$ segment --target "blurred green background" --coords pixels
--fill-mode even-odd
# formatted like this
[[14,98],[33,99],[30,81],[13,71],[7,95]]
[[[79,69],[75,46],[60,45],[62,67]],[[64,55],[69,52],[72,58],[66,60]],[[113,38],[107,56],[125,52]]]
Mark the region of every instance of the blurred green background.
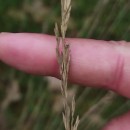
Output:
[[[62,102],[59,86],[59,81],[53,78],[29,75],[22,72],[16,70],[0,62],[0,130],[63,130],[62,116],[61,113],[63,107]],[[68,33],[67,35],[70,37],[78,37],[99,39],[110,40],[124,40],[129,41],[130,39],[129,32],[130,34],[130,13],[130,0],[72,0],[72,13],[71,15]],[[60,22],[60,0],[0,0],[0,32],[25,32],[44,33],[53,35],[54,25],[56,21]],[[80,87],[76,85],[69,85],[71,86],[68,91],[70,97],[76,93],[76,113],[78,113],[80,117],[81,121],[79,126],[79,130],[100,130],[110,119],[127,111],[130,109],[130,101],[112,92],[99,89],[93,89],[89,87]]]

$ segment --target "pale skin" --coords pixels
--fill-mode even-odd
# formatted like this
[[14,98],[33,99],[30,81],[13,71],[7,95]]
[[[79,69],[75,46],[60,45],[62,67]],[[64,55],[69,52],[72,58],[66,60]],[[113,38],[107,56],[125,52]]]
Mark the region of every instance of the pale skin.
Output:
[[[123,41],[116,42],[112,41],[106,41],[86,39],[80,39],[68,38],[67,40],[70,44],[71,53],[71,57],[69,77],[69,82],[80,84],[86,86],[101,87],[108,90],[112,90],[125,97],[130,98],[130,43]],[[56,54],[55,50],[56,48],[56,41],[54,36],[44,35],[43,34],[19,33],[14,34],[12,33],[0,33],[0,60],[5,63],[15,68],[28,73],[33,74],[47,76],[53,76],[59,78],[59,71]],[[130,130],[130,111],[124,115],[116,118],[109,122],[102,130]]]

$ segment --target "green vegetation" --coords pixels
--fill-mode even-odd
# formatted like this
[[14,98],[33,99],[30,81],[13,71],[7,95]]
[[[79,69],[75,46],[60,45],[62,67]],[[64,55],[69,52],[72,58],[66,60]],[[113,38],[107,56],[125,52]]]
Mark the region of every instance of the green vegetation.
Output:
[[[35,76],[29,75],[19,71],[13,69],[2,63],[0,63],[0,101],[1,105],[0,110],[0,130],[63,130],[62,116],[59,109],[59,111],[54,110],[54,106],[57,100],[59,100],[60,92],[59,90],[54,90],[50,89],[50,84],[46,78]],[[68,33],[67,35],[71,37],[79,37],[99,39],[112,40],[130,40],[129,31],[130,33],[130,20],[129,13],[130,9],[129,6],[130,2],[122,0],[72,0],[72,13],[71,15]],[[60,21],[60,0],[0,0],[0,32],[29,32],[44,33],[54,35],[54,23]],[[130,101],[120,96],[110,92],[104,90],[88,88],[80,87],[73,87],[78,89],[76,99],[77,104],[76,108],[77,112],[80,116],[81,122],[79,126],[79,130],[100,130],[105,123],[113,117],[125,112],[130,108]],[[10,94],[13,94],[14,98],[7,100]],[[12,91],[15,90],[14,85],[17,91]]]

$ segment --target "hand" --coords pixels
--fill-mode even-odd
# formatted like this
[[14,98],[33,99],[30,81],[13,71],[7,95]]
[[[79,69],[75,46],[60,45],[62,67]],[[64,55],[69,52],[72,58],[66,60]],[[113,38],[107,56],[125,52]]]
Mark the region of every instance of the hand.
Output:
[[[130,99],[130,44],[123,41],[117,42],[112,41],[108,41],[81,39],[66,39],[70,43],[71,53],[71,60],[70,67],[69,80],[74,83],[85,85],[89,85],[95,87],[101,86],[103,88],[112,90]],[[16,34],[8,33],[0,33],[0,60],[18,69],[32,74],[53,76],[59,78],[59,71],[58,66],[55,49],[56,47],[56,42],[55,37],[41,34],[30,34],[20,33]],[[130,130],[130,112],[122,116],[112,120],[103,130]]]

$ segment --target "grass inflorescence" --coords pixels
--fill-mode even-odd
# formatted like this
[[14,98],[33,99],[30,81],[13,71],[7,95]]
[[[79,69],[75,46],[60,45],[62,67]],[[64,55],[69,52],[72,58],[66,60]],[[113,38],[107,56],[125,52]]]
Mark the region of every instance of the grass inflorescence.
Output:
[[[60,70],[61,82],[61,92],[64,100],[64,104],[63,121],[65,129],[66,130],[77,130],[79,123],[79,116],[77,116],[76,120],[74,120],[75,106],[75,100],[73,96],[72,100],[70,104],[68,100],[67,101],[68,95],[67,91],[68,85],[68,77],[70,62],[70,47],[68,43],[67,43],[65,38],[70,16],[71,8],[71,0],[61,0],[61,14],[62,18],[60,30],[59,32],[58,26],[59,25],[55,24],[55,29],[54,29],[56,37],[57,44],[56,51],[58,61]],[[61,33],[61,38],[60,36]]]

